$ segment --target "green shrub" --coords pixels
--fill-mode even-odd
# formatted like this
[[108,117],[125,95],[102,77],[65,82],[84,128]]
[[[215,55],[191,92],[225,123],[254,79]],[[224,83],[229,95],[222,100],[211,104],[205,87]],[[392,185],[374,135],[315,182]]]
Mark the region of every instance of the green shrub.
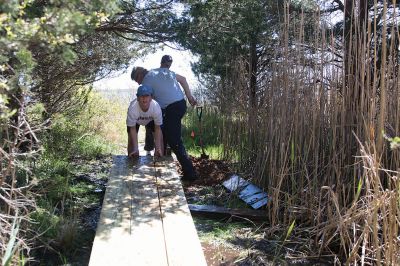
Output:
[[51,177],[55,175],[65,176],[69,176],[70,174],[70,163],[65,159],[61,157],[58,158],[56,157],[51,156],[51,154],[44,153],[43,155],[38,162],[37,165],[35,172],[36,177],[40,179],[43,179]]
[[65,114],[59,114],[52,118],[52,123],[51,127],[46,133],[44,137],[44,145],[46,151],[56,157],[64,157],[68,158],[80,156],[87,158],[95,158],[101,155],[116,152],[123,142],[126,146],[126,129],[125,122],[127,105],[114,99],[105,99],[96,93],[91,93],[87,103],[84,107]]
[[[33,227],[33,231],[37,233],[42,235],[41,238],[51,239],[55,239],[57,237],[59,229],[58,227],[60,222],[60,217],[55,214],[53,209],[53,213],[48,209],[51,206],[43,206],[46,208],[39,207],[33,212],[31,213],[30,217],[34,222],[32,223]],[[45,205],[47,205],[45,201],[41,201],[40,204]]]
[[[43,146],[40,156],[34,162],[32,173],[37,182],[34,188],[35,194],[39,195],[36,200],[38,208],[31,213],[30,217],[33,224],[32,232],[39,234],[40,243],[45,243],[52,247],[61,258],[69,258],[68,253],[76,251],[77,244],[82,236],[77,218],[85,207],[99,201],[98,195],[92,193],[95,188],[92,184],[74,181],[74,173],[88,171],[86,162],[115,151],[117,146],[126,135],[125,130],[125,118],[127,106],[123,106],[102,98],[92,92],[85,106],[71,110],[63,114],[58,114],[52,117],[50,127],[39,136]],[[37,104],[29,109],[30,119],[39,122],[43,121],[43,106]],[[29,174],[25,171],[21,171],[19,175],[23,178]],[[26,164],[32,163],[28,160]]]
[[[182,135],[185,146],[190,154],[194,156],[198,156],[202,153],[200,140],[202,140],[205,152],[213,158],[219,158],[222,151],[220,128],[223,122],[216,109],[211,106],[205,106],[202,108],[202,112],[200,115],[200,109],[197,107],[189,107],[185,116],[183,120],[183,124]],[[201,120],[199,118],[201,114]],[[194,132],[194,138],[192,135]]]

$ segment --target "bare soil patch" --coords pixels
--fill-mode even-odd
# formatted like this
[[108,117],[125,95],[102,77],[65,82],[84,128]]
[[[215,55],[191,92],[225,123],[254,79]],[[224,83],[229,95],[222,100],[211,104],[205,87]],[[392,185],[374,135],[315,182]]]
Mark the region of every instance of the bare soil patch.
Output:
[[[256,233],[252,233],[253,227],[257,228],[260,225],[245,223],[234,223],[229,220],[210,220],[195,216],[194,220],[203,248],[208,266],[247,265],[266,265],[270,264],[267,259],[256,256],[252,248],[255,242]],[[234,195],[228,192],[222,183],[230,177],[234,173],[227,162],[220,160],[216,160],[192,157],[191,158],[198,175],[198,179],[193,182],[184,182],[183,186],[187,200],[189,204],[212,205],[227,207],[240,207],[247,208],[246,204],[242,202]],[[178,170],[181,174],[179,163],[177,163]],[[243,237],[244,231],[247,237]]]

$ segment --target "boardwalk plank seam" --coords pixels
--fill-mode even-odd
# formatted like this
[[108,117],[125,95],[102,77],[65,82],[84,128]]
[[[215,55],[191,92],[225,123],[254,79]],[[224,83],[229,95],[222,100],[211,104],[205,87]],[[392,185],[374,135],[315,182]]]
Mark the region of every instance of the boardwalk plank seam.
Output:
[[115,156],[114,163],[105,195],[103,205],[89,264],[94,266],[107,265],[165,265],[174,266],[197,265],[201,266],[206,264],[204,256],[190,212],[173,162],[168,161],[158,162],[154,165],[145,158],[140,158],[138,165],[134,165],[127,160],[126,156]]

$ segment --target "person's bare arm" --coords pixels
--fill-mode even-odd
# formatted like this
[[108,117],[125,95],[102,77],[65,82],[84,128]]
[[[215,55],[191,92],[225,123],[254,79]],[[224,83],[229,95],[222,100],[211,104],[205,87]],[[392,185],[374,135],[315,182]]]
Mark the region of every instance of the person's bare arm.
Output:
[[189,86],[185,77],[178,74],[176,74],[176,78],[177,80],[180,84],[184,90],[186,96],[190,104],[193,106],[197,104],[197,102],[196,100],[191,93]]
[[161,128],[159,125],[155,125],[155,132],[154,136],[155,140],[155,151],[154,155],[157,156],[162,156],[163,152],[163,138]]
[[128,156],[134,158],[132,157],[137,157],[139,156],[138,143],[138,138],[136,130],[136,127],[130,127],[129,134],[129,139],[128,152]]

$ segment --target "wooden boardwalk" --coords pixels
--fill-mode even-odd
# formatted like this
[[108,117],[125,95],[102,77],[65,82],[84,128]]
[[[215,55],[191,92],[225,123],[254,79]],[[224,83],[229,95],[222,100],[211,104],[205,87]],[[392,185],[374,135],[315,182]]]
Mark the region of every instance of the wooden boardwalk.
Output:
[[93,246],[89,265],[93,266],[102,265],[154,265],[158,266],[167,265],[185,266],[200,265],[206,265],[205,259],[177,172],[171,156],[154,164],[150,156],[142,156],[135,162],[130,161],[126,156],[115,156],[113,166],[104,199],[100,218]]

